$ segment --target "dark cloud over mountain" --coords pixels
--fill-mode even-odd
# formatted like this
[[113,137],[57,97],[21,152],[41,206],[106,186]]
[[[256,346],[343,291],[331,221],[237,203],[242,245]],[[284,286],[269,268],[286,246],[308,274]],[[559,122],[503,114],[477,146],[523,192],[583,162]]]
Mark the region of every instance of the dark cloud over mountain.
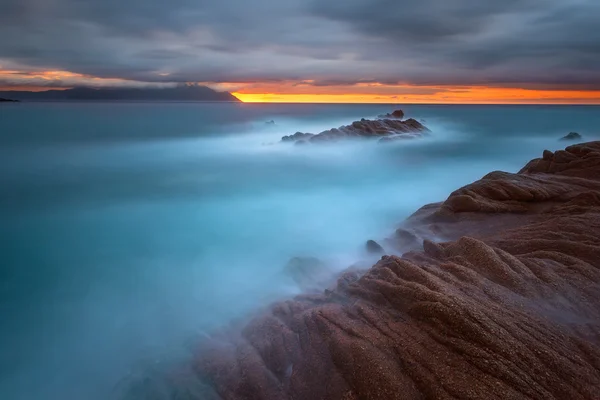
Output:
[[[375,81],[447,85],[512,85],[542,88],[600,88],[600,31],[596,26],[600,16],[600,2],[593,0],[506,0],[501,2],[474,0],[344,0],[320,1],[284,0],[279,1],[207,0],[0,0],[0,69],[24,71],[61,70],[105,78],[121,78],[144,82],[238,82],[272,80],[312,81],[313,85]],[[1,76],[0,85],[19,85],[21,81]]]

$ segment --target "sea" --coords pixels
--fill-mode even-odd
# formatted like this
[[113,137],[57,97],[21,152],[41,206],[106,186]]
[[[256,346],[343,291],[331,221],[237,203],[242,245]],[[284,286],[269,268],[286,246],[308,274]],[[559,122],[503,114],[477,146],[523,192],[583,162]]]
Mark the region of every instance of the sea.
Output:
[[[515,172],[546,149],[556,150],[572,143],[558,140],[573,130],[587,140],[600,140],[600,106],[254,104],[227,103],[0,103],[0,400],[102,400],[123,398],[134,380],[191,356],[195,343],[215,331],[247,318],[272,302],[299,294],[301,290],[284,270],[291,257],[317,257],[334,270],[341,270],[366,257],[365,241],[390,236],[404,219],[427,203],[443,201],[454,190],[495,170]],[[399,109],[432,129],[427,138],[383,144],[368,140],[302,147],[280,142],[281,137],[298,131],[314,133]]]

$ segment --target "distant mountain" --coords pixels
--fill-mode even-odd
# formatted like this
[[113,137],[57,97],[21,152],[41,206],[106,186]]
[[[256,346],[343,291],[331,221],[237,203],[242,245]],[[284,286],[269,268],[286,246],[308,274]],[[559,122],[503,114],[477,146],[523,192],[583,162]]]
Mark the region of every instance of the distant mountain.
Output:
[[228,92],[219,92],[205,86],[191,85],[185,85],[172,88],[104,88],[100,89],[88,88],[83,87],[63,90],[51,90],[38,92],[22,91],[0,91],[0,97],[4,97],[17,100],[34,101],[85,101],[89,100],[102,101],[129,101],[133,100],[138,101],[196,101],[217,102],[221,101],[230,102],[237,102],[241,101]]

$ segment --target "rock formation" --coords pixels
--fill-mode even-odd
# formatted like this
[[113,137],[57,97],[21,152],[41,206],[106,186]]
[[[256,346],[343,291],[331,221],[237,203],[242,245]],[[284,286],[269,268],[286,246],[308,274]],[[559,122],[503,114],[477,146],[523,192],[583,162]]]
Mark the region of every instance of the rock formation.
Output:
[[575,132],[571,132],[564,137],[560,139],[563,140],[581,140],[582,138],[582,137],[579,133]]
[[295,142],[301,140],[305,140],[309,139],[315,135],[311,133],[296,132],[295,134],[287,136],[282,137],[281,141],[286,142]]
[[[480,180],[455,191],[445,202],[424,207],[403,224],[391,241],[415,250],[399,256],[385,256],[362,277],[353,272],[342,275],[336,286],[319,295],[303,296],[273,305],[270,310],[247,325],[240,336],[220,336],[202,343],[193,362],[193,371],[207,387],[206,399],[295,399],[299,400],[406,399],[598,399],[600,395],[600,142],[591,142],[551,153],[530,162],[518,173],[492,172]],[[441,238],[444,242],[417,239],[426,236]]]
[[297,132],[293,135],[281,137],[283,142],[307,141],[311,143],[333,142],[341,140],[356,138],[380,138],[384,137],[389,138],[416,138],[430,131],[419,122],[414,119],[408,119],[404,121],[400,119],[384,119],[370,120],[362,119],[351,123],[353,124],[332,129],[316,134]]
[[391,113],[383,114],[385,115],[381,115],[377,118],[384,119],[400,119],[404,118],[405,115],[403,111],[403,110],[398,109],[400,110],[396,110]]
[[375,241],[373,240],[368,240],[366,243],[366,249],[368,253],[373,254],[383,254],[386,252],[385,251],[382,246]]
[[13,100],[5,98],[1,98],[0,96],[0,102],[20,102],[17,100]]

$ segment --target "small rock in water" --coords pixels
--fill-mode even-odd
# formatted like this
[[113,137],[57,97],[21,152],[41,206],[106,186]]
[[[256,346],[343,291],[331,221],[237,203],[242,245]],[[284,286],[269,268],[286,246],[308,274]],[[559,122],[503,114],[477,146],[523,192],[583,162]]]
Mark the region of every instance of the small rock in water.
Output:
[[582,137],[579,133],[575,132],[570,132],[570,133],[562,138],[560,139],[563,140],[578,140],[582,139]]
[[386,114],[382,115],[379,115],[379,118],[386,119],[400,119],[404,118],[405,115],[403,111],[401,110],[396,110],[391,113]]
[[269,120],[271,121],[267,121],[266,124],[269,125],[275,125],[275,121],[273,120]]
[[392,114],[393,117],[396,118],[403,118],[405,114],[404,113],[402,110],[395,110]]
[[384,254],[385,252],[384,248],[383,247],[373,240],[368,240],[366,243],[366,248],[368,253],[373,254]]

